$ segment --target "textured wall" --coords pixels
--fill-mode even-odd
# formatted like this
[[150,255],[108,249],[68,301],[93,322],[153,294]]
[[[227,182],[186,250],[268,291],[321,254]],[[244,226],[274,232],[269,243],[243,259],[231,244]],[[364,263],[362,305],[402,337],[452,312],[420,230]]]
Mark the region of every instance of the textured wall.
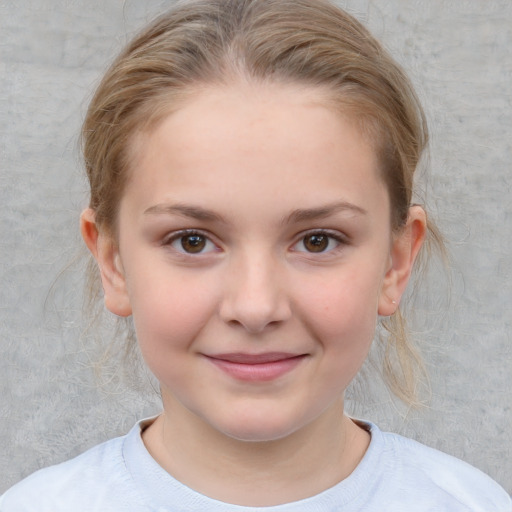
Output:
[[[106,64],[134,30],[172,2],[160,0],[17,0],[0,0],[0,248],[0,492],[36,468],[69,458],[97,442],[126,431],[137,418],[158,410],[158,397],[151,387],[125,386],[114,372],[109,382],[99,385],[91,368],[95,356],[81,316],[82,269],[76,264],[57,275],[72,261],[79,247],[77,217],[87,198],[80,169],[77,135],[87,100]],[[432,379],[433,397],[429,408],[416,413],[394,405],[378,380],[369,378],[372,394],[350,406],[358,414],[462,458],[486,471],[512,493],[512,352],[511,341],[512,319],[512,3],[508,0],[393,0],[381,1],[355,0],[340,2],[366,22],[410,72],[424,102],[432,127],[431,176],[424,184],[430,206],[452,244],[451,295],[446,298],[443,274],[432,273],[429,280],[430,297],[420,297],[418,309],[423,320],[419,329]]]

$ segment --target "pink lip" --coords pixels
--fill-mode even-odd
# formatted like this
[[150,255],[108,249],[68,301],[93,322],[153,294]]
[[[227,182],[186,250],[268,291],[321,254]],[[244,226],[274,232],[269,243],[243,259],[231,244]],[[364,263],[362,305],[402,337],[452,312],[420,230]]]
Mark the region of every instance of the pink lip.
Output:
[[306,356],[305,354],[298,355],[294,354],[278,352],[268,352],[270,353],[255,354],[237,353],[217,354],[207,357],[214,365],[227,374],[239,380],[249,381],[253,382],[260,381],[268,381],[276,379],[294,369]]

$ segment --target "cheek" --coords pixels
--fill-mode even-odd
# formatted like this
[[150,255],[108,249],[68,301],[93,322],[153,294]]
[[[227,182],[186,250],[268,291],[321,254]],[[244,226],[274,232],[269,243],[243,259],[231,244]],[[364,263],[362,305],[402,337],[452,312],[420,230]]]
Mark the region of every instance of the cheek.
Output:
[[198,283],[184,275],[163,276],[159,274],[156,279],[149,273],[144,277],[131,283],[129,289],[132,305],[134,323],[139,344],[146,359],[151,356],[160,357],[165,353],[171,353],[189,346],[211,316],[215,308],[215,295],[206,282]]
[[191,293],[184,293],[181,287],[177,286],[161,292],[139,297],[133,309],[135,331],[142,356],[150,370],[164,387],[179,388],[180,384],[194,379],[194,374],[189,374],[187,362],[204,325],[208,320],[209,316],[207,312],[211,310],[211,304],[203,294]]
[[368,283],[364,283],[360,280],[341,279],[332,282],[327,286],[304,297],[304,305],[308,311],[308,329],[318,341],[318,348],[322,353],[321,364],[316,373],[318,386],[339,392],[345,390],[358,372],[366,359],[374,337],[377,320],[377,298],[376,287]]
[[339,276],[331,276],[323,282],[311,287],[306,287],[308,292],[303,294],[302,303],[305,310],[309,311],[308,316],[311,322],[330,339],[334,338],[351,340],[353,336],[359,336],[363,339],[373,336],[377,320],[378,301],[380,286],[380,278],[364,273],[359,269],[355,269],[354,272],[347,272]]

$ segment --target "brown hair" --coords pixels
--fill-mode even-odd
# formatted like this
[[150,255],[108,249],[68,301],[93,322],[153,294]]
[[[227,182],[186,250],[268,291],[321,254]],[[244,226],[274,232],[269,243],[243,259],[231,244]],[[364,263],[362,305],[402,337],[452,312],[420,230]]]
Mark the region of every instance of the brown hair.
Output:
[[[135,135],[178,107],[181,100],[202,86],[227,84],[242,77],[256,82],[296,83],[319,88],[329,92],[330,104],[345,115],[350,115],[371,139],[379,156],[381,173],[390,195],[392,228],[398,230],[405,224],[412,199],[413,175],[428,139],[425,117],[409,80],[401,69],[361,23],[326,0],[191,0],[182,3],[156,20],[128,45],[108,70],[91,101],[83,127],[82,137],[84,158],[91,189],[90,207],[95,210],[97,224],[115,234],[117,210],[130,169],[130,147]],[[388,318],[384,366],[392,391],[409,403],[414,400],[415,372],[421,361],[409,343],[401,314]]]

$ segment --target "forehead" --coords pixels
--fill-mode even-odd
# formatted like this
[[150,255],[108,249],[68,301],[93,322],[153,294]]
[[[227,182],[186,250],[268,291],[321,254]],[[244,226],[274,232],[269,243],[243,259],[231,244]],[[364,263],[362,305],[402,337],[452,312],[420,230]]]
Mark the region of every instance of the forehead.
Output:
[[341,195],[351,195],[352,200],[367,202],[375,192],[383,193],[384,185],[377,171],[377,155],[371,143],[349,119],[333,109],[327,92],[319,89],[285,85],[267,85],[240,84],[227,87],[211,87],[194,93],[178,108],[145,133],[139,135],[133,146],[134,165],[128,187],[136,188],[140,196],[147,192],[147,202],[156,201],[155,195],[171,195],[182,189],[195,189],[197,197],[215,193],[219,200],[240,198],[249,201],[259,193],[275,197],[276,202],[283,202],[287,199],[310,201],[346,200]]

